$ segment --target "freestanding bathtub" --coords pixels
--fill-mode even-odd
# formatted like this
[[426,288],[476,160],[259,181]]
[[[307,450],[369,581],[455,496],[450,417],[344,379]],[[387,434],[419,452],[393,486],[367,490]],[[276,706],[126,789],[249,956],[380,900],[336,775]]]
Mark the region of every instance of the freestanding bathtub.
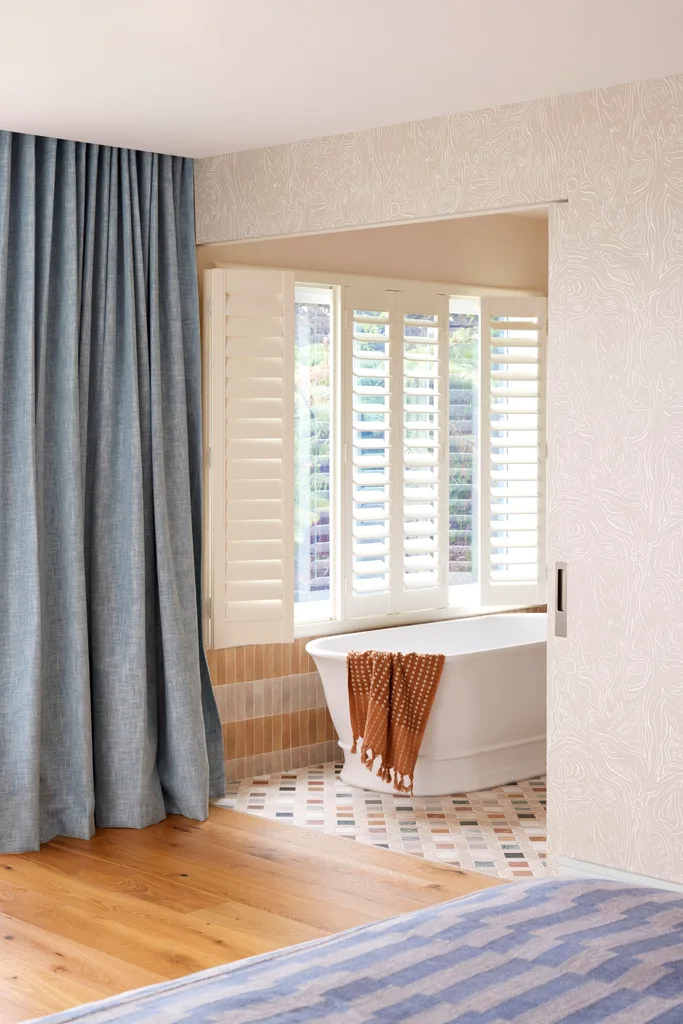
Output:
[[446,654],[445,666],[421,746],[414,777],[414,793],[423,797],[484,789],[541,774],[546,768],[546,614],[514,613],[455,620],[324,637],[309,642],[306,648],[319,669],[329,709],[344,755],[343,782],[363,789],[391,793],[394,789],[361,764],[359,754],[350,754],[352,743],[345,655],[352,650],[376,650]]

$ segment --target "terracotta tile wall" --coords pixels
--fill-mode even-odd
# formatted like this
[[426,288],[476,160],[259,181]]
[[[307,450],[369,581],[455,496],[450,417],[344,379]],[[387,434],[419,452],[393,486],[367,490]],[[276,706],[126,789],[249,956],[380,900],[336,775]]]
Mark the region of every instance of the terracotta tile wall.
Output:
[[[327,708],[321,681],[314,663],[304,650],[311,637],[288,644],[253,645],[226,649],[208,649],[206,653],[223,730],[227,781],[233,781],[259,774],[270,774],[333,760],[338,756],[336,736]],[[546,612],[546,606],[525,609],[529,612]]]
[[314,664],[305,651],[306,639],[287,644],[258,645],[206,651],[223,730],[227,780],[231,781],[261,774],[268,774],[335,759],[337,752],[335,733],[327,708],[320,678]]

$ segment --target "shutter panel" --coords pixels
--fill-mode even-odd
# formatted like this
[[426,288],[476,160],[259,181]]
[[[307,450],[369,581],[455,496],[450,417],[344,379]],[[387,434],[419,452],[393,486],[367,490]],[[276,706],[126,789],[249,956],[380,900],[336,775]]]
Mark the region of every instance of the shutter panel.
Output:
[[396,398],[393,380],[398,359],[392,343],[397,336],[395,293],[368,282],[367,287],[348,286],[344,290],[343,398],[344,452],[342,511],[343,525],[342,555],[344,566],[344,615],[350,617],[384,614],[391,610],[391,510],[395,497],[396,466],[391,441],[396,413]]
[[206,271],[204,281],[210,312],[207,343],[210,350],[209,425],[211,444],[211,468],[209,490],[209,518],[213,646],[222,647],[290,641],[293,637],[293,327],[294,275],[276,270],[233,268]]
[[481,364],[482,386],[481,447],[481,603],[498,605],[543,603],[545,598],[545,355],[547,304],[544,298],[484,297],[481,301]]
[[405,291],[387,289],[368,283],[345,287],[343,360],[345,448],[343,499],[344,616],[357,617],[445,607],[447,600],[448,503],[447,423],[448,381],[448,297],[420,289]]
[[401,398],[396,404],[395,430],[402,464],[396,471],[396,519],[391,533],[401,541],[395,559],[395,577],[397,581],[393,604],[395,611],[424,610],[446,607],[447,599],[448,522],[448,296],[420,289],[397,292],[398,343],[402,349],[396,390]]

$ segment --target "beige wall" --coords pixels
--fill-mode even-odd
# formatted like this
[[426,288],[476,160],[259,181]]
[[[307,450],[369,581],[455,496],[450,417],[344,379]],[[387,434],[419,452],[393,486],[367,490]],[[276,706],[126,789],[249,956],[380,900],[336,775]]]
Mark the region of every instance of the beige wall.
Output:
[[683,881],[683,553],[681,465],[683,453],[683,76],[678,76],[198,161],[196,167],[198,240],[241,239],[359,227],[568,199],[551,210],[548,378],[548,552],[552,578],[555,559],[568,562],[568,638],[549,637],[549,838],[554,858],[574,858],[677,882]]
[[211,267],[214,262],[231,262],[316,271],[380,276],[527,290],[547,294],[548,245],[547,220],[520,216],[492,215],[271,240],[199,246],[197,253],[199,271]]

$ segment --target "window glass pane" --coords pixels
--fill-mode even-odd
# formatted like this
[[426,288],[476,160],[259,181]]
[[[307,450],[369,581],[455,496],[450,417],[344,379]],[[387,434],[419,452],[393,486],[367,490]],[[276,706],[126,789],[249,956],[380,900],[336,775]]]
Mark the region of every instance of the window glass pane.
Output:
[[313,612],[320,611],[314,618],[329,618],[331,614],[330,529],[330,479],[331,348],[333,303],[333,293],[331,287],[297,286],[295,297],[295,610],[298,618],[310,619]]
[[451,297],[449,324],[449,585],[478,583],[478,431],[480,320],[479,299],[466,297]]

